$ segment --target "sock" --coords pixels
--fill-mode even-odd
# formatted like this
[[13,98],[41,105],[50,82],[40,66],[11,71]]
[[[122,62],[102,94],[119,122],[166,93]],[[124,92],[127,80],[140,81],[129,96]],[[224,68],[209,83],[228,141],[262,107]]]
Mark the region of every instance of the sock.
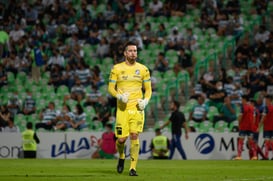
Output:
[[257,156],[258,154],[262,156],[263,159],[267,159],[263,152],[261,148],[257,145],[256,149],[257,147]]
[[119,158],[121,159],[125,159],[125,152],[124,154],[125,143],[121,143],[117,141],[119,140],[116,140],[116,144],[117,150],[119,154]]
[[250,148],[248,149],[250,149],[252,154],[250,158],[255,157],[257,157],[257,153],[256,144],[251,138],[249,141],[249,144]]
[[140,146],[139,143],[139,139],[135,139],[137,140],[131,140],[130,152],[131,160],[130,170],[132,169],[136,170],[136,167],[138,159]]
[[266,140],[264,145],[265,149],[265,153],[264,153],[266,158],[268,158],[269,154],[270,142],[269,140]]
[[241,157],[242,152],[243,148],[243,144],[244,140],[242,138],[238,138],[237,149],[237,151],[238,155],[236,156]]

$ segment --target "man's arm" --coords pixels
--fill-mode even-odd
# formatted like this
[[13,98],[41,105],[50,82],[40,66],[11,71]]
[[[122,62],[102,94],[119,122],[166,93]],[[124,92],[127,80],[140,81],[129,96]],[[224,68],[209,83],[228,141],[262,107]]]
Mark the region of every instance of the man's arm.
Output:
[[160,129],[162,129],[168,125],[169,125],[171,121],[170,120],[166,121],[161,127],[160,125]]
[[189,130],[186,122],[184,122],[183,125],[182,125],[185,131],[185,138],[188,139],[189,138],[188,135]]
[[34,133],[34,139],[37,144],[41,143],[40,142],[40,141],[36,133]]

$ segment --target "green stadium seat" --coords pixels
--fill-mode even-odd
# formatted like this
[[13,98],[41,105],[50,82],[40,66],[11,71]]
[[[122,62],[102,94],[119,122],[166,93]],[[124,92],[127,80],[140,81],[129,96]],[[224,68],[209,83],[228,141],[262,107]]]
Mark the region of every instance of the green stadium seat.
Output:
[[202,132],[205,133],[210,132],[211,128],[213,128],[213,126],[211,122],[209,121],[204,121],[199,124],[199,128],[198,132]]
[[224,132],[229,132],[228,124],[223,120],[221,120],[215,123],[215,127],[214,128],[215,132],[223,133]]
[[15,81],[15,74],[14,76],[13,72],[7,72],[7,79],[8,83],[12,83],[11,84]]
[[93,121],[91,125],[90,125],[92,130],[97,131],[103,131],[104,129],[102,122],[98,121]]

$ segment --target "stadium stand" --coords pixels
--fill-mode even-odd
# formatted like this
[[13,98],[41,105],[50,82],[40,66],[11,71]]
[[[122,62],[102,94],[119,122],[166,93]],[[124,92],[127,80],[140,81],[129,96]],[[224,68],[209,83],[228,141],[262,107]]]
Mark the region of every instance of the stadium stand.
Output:
[[[39,122],[38,114],[44,110],[49,101],[53,101],[60,110],[65,96],[69,94],[75,81],[75,74],[78,62],[83,61],[85,67],[90,70],[90,74],[85,76],[90,77],[89,83],[104,79],[104,83],[98,89],[114,110],[114,105],[106,90],[107,81],[111,67],[120,60],[123,54],[119,50],[121,44],[128,39],[139,40],[139,46],[145,38],[141,36],[147,22],[151,24],[151,31],[158,32],[160,23],[164,24],[167,34],[162,36],[145,46],[140,47],[139,60],[153,70],[155,58],[159,52],[163,51],[168,59],[170,69],[164,73],[153,71],[153,76],[156,80],[156,93],[152,98],[147,113],[146,128],[153,128],[169,113],[168,104],[171,99],[176,99],[183,103],[182,109],[187,115],[194,103],[194,88],[203,74],[211,66],[215,66],[215,75],[219,74],[219,67],[225,67],[229,75],[234,75],[234,62],[236,58],[236,50],[244,39],[248,39],[252,45],[256,46],[254,38],[260,25],[265,25],[268,33],[271,29],[273,3],[269,1],[265,9],[256,9],[256,1],[250,1],[239,0],[239,5],[236,10],[231,9],[230,0],[220,1],[214,0],[215,11],[211,11],[205,1],[195,1],[187,4],[187,9],[182,16],[175,16],[170,10],[170,1],[162,0],[164,5],[159,16],[151,16],[148,7],[151,0],[145,2],[144,8],[147,17],[141,22],[135,22],[134,11],[134,4],[129,1],[104,0],[100,1],[81,1],[77,0],[67,1],[44,1],[34,0],[27,3],[19,1],[12,3],[8,1],[2,1],[1,5],[0,20],[2,25],[0,31],[0,42],[1,64],[5,68],[0,72],[1,80],[1,104],[7,104],[14,91],[18,91],[20,100],[25,98],[27,89],[31,90],[36,101],[36,114],[29,116],[15,115],[15,123],[22,129],[25,121]],[[177,61],[177,48],[166,49],[166,45],[170,40],[175,27],[184,38],[178,44],[191,53],[194,64],[194,72],[192,76],[182,67],[174,68]],[[203,123],[199,125],[191,123],[196,129],[205,132],[213,131],[220,132],[230,130],[226,124],[217,124],[214,129],[208,124]],[[93,124],[92,118],[96,116],[96,110],[85,107],[90,130],[99,130],[101,125]],[[55,66],[60,66],[60,74],[54,74],[48,63],[51,57]],[[102,72],[94,80],[93,66],[98,66]],[[100,58],[97,54],[99,48],[108,50],[106,55]],[[76,100],[69,99],[65,102],[73,108],[77,104]],[[219,110],[210,111],[208,115],[210,121]],[[100,46],[100,42],[105,37],[108,43],[104,46]],[[266,67],[262,67],[264,72],[269,72],[271,65]],[[48,83],[53,79],[58,82],[57,86]],[[192,29],[193,36],[187,34],[187,29]],[[229,19],[225,20],[220,14],[225,13]],[[269,53],[272,48],[269,41],[267,49]],[[239,14],[239,19],[234,19],[235,13]],[[62,65],[60,56],[64,58],[64,65]],[[129,36],[132,31],[136,32],[134,36]],[[2,76],[7,82],[2,82]],[[55,50],[60,51],[57,56]],[[108,4],[111,8],[106,10]],[[262,53],[258,52],[260,57],[262,57]],[[237,25],[241,28],[238,32]],[[191,47],[191,43],[197,45]],[[241,68],[241,72],[247,71]],[[207,91],[203,90],[205,96]],[[79,102],[82,106],[84,102]]]

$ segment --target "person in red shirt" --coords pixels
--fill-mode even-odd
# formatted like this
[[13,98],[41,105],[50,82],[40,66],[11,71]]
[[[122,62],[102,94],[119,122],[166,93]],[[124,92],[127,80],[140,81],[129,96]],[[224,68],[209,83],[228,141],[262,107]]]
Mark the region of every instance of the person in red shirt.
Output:
[[[256,102],[253,98],[251,101],[250,99],[250,103],[254,106],[255,118],[255,119],[253,127],[253,141],[254,141],[256,146],[257,156],[258,158],[258,155],[262,155],[261,156],[263,160],[266,159],[266,158],[261,148],[258,144],[259,138],[259,126],[261,119],[261,113],[257,107],[256,106]],[[250,159],[254,156],[253,155],[252,149],[249,149],[249,157]]]
[[264,131],[263,135],[264,139],[264,144],[265,152],[264,152],[266,159],[268,159],[270,147],[272,151],[273,149],[273,111],[272,96],[267,95],[265,98],[266,98],[266,107],[265,105],[264,111],[262,115],[261,123],[259,124],[263,125],[263,129]]
[[114,159],[115,157],[115,153],[117,152],[116,147],[116,143],[115,145],[116,140],[114,132],[112,130],[112,124],[106,124],[105,127],[106,131],[102,134],[101,139],[99,139],[98,144],[98,149],[97,151],[93,153],[92,158],[99,158],[110,159]]
[[243,150],[243,146],[245,137],[247,137],[247,140],[249,147],[251,150],[253,156],[252,156],[251,160],[257,160],[256,144],[255,143],[253,139],[253,135],[254,135],[253,131],[255,120],[255,113],[254,106],[249,103],[249,99],[248,96],[244,95],[242,97],[242,103],[241,110],[240,114],[238,118],[239,124],[239,134],[237,146],[237,157],[235,157],[235,160],[240,160],[242,159],[241,155]]

